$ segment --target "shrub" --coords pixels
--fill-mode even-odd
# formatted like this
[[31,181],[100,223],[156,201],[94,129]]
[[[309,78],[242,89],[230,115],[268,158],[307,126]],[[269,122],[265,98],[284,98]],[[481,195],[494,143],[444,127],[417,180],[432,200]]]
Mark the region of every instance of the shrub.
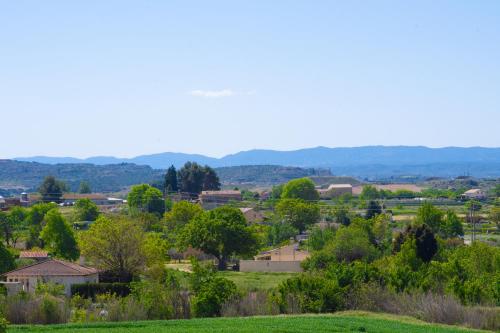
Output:
[[129,283],[121,283],[118,282],[114,283],[95,283],[73,284],[71,287],[71,295],[78,295],[84,298],[88,298],[95,299],[96,295],[103,294],[113,294],[117,296],[124,297],[131,293],[131,289]]
[[196,317],[209,317],[220,316],[222,313],[222,306],[232,297],[236,294],[236,285],[231,281],[222,277],[216,276],[204,283],[198,291],[197,291],[193,300],[193,311]]
[[278,288],[279,293],[278,300],[281,312],[290,313],[291,309],[295,308],[296,301],[300,312],[311,312],[315,313],[324,312],[332,312],[337,311],[343,308],[344,304],[343,298],[344,294],[344,289],[340,287],[337,280],[333,279],[329,279],[319,275],[315,275],[307,273],[287,279],[280,284]]

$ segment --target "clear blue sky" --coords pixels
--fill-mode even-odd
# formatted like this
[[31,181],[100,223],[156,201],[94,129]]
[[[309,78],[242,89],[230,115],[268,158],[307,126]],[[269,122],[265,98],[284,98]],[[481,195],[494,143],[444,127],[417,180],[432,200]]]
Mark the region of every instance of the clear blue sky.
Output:
[[268,1],[50,1],[0,0],[0,157],[41,155],[82,157],[94,155],[130,156],[168,151],[208,154],[214,156],[255,148],[268,148],[286,150],[316,146],[402,145],[451,146],[500,146],[500,1]]

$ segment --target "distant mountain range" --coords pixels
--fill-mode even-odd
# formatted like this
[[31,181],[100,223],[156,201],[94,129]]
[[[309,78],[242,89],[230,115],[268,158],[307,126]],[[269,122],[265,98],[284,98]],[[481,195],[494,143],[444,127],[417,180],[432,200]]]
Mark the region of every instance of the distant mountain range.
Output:
[[317,147],[290,151],[262,150],[254,150],[244,151],[218,158],[195,154],[173,153],[169,152],[149,155],[143,155],[132,158],[121,158],[100,156],[83,159],[68,157],[49,157],[43,156],[14,158],[15,160],[54,164],[79,163],[89,163],[97,165],[102,165],[124,163],[133,163],[139,165],[147,165],[155,169],[165,169],[172,165],[180,168],[186,161],[194,161],[214,167],[225,167],[247,165],[275,165],[310,168],[330,168],[333,174],[344,175],[349,175],[368,178],[407,175],[432,176],[456,176],[470,174],[479,177],[500,177],[500,148],[471,147],[467,148],[459,147],[431,148],[420,146],[366,146],[364,147],[340,148]]

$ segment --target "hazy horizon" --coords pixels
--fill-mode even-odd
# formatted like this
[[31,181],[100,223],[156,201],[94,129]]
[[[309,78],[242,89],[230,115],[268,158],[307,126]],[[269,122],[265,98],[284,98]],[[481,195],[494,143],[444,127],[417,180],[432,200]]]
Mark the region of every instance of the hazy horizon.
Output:
[[3,2],[0,13],[0,109],[1,139],[0,158],[43,156],[64,156],[80,158],[95,156],[131,157],[164,152],[179,152],[217,157],[253,149],[293,150],[319,146],[338,147],[421,145],[431,147],[466,146],[498,147],[500,143],[500,19],[500,1],[409,1],[346,2],[254,1],[245,3],[190,1],[97,1],[71,2],[54,0],[45,2],[29,1]]

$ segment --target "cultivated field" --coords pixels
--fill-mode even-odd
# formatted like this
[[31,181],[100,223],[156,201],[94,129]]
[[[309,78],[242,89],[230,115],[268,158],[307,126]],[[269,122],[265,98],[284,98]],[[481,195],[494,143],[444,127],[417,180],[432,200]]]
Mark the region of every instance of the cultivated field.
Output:
[[320,333],[333,332],[363,332],[392,333],[396,332],[423,333],[481,332],[458,327],[441,325],[432,325],[407,317],[356,312],[345,312],[332,315],[313,315],[239,318],[208,318],[202,319],[136,322],[56,325],[48,326],[20,326],[9,328],[8,333],[52,332],[63,333],[165,333],[188,333],[192,332],[201,333],[209,332],[228,333],[278,332],[283,333],[291,333],[316,332]]

